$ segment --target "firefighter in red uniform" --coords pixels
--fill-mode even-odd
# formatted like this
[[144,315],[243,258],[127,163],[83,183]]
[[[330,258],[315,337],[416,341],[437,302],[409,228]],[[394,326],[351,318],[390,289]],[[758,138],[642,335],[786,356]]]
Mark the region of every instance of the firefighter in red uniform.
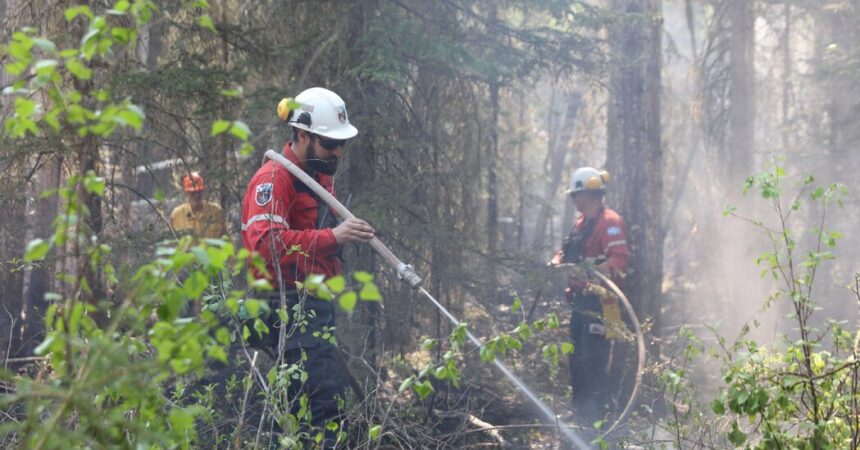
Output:
[[[338,225],[331,210],[311,190],[279,164],[269,160],[256,173],[247,186],[242,206],[242,239],[245,247],[258,253],[266,262],[270,282],[277,290],[268,298],[274,312],[280,305],[280,289],[286,292],[288,317],[286,346],[279,348],[279,329],[284,326],[273,312],[268,316],[269,334],[260,339],[252,339],[252,343],[259,346],[269,346],[276,354],[284,354],[286,363],[302,365],[307,375],[306,381],[293,380],[288,390],[292,414],[297,413],[301,395],[308,395],[312,427],[323,434],[322,448],[334,447],[337,436],[325,425],[343,418],[338,403],[343,397],[346,378],[334,345],[325,335],[332,332],[335,325],[335,310],[332,302],[318,299],[296,289],[296,282],[303,282],[310,274],[322,274],[327,278],[340,273],[339,248],[348,242],[368,242],[374,235],[373,227],[361,219],[347,219]],[[287,101],[282,101],[278,108],[279,116],[293,127],[293,139],[283,148],[283,155],[302,168],[333,194],[333,176],[346,141],[359,132],[349,123],[344,102],[336,93],[317,87],[303,91],[295,100],[300,106],[291,112]],[[255,272],[257,279],[264,276]]]
[[[617,402],[627,367],[626,346],[621,339],[623,325],[618,300],[603,286],[585,276],[574,275],[569,278],[566,294],[573,307],[570,323],[570,336],[574,344],[574,350],[569,359],[574,411],[590,424],[602,418],[607,410]],[[608,181],[608,173],[584,166],[574,172],[568,192],[580,213],[561,251],[551,260],[552,264],[589,262],[623,289],[623,279],[627,271],[628,251],[625,226],[620,215],[604,205],[605,185]]]

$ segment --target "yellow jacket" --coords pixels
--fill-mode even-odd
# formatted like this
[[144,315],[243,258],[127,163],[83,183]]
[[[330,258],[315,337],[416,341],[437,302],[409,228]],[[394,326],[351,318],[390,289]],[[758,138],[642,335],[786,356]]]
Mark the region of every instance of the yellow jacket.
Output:
[[188,233],[196,237],[205,238],[219,238],[227,234],[226,219],[223,210],[218,204],[206,201],[203,205],[203,210],[199,213],[193,213],[190,203],[184,203],[176,207],[171,214],[171,219],[172,225],[177,234]]

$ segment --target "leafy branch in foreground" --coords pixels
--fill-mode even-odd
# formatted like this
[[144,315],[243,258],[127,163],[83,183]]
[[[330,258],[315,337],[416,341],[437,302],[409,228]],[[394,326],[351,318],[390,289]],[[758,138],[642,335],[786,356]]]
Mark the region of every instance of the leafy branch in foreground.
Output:
[[[813,315],[820,310],[819,301],[813,297],[816,276],[823,263],[835,259],[832,251],[842,234],[826,228],[828,211],[834,205],[842,208],[847,191],[840,183],[815,188],[813,176],[800,179],[796,196],[786,199],[786,173],[781,167],[776,167],[747,179],[746,191],[756,189],[762,198],[769,202],[776,216],[775,225],[768,225],[765,221],[741,216],[735,209],[727,209],[726,214],[746,220],[764,233],[771,248],[755,261],[763,267],[762,276],[768,276],[780,284],[778,290],[765,304],[767,308],[781,300],[788,303],[795,329],[770,346],[745,338],[746,326],[738,341],[730,345],[720,336],[718,351],[712,351],[721,360],[723,384],[716,399],[710,403],[710,411],[719,419],[711,422],[723,427],[723,436],[735,447],[767,449],[778,448],[860,448],[860,404],[858,352],[860,332],[848,330],[843,322],[828,320],[825,330],[816,329]],[[803,223],[796,223],[794,214],[810,202],[817,203],[817,224],[806,231],[810,236],[803,235]],[[675,421],[669,426],[676,431],[675,440],[679,446],[686,442],[700,442],[701,437],[682,436],[681,432],[690,434],[701,430],[683,428],[679,415],[675,413]],[[703,413],[689,416],[702,423]],[[855,296],[860,302],[860,289],[853,289]]]

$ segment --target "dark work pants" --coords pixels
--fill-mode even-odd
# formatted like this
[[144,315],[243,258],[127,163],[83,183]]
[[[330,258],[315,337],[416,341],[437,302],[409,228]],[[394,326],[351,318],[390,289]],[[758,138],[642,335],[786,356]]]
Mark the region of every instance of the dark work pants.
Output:
[[569,333],[574,345],[574,350],[569,357],[570,380],[573,391],[573,407],[576,414],[588,425],[603,418],[607,412],[614,408],[618,399],[628,362],[627,353],[628,343],[621,339],[607,340],[601,332],[603,326],[601,305],[598,296],[580,296],[574,298]]
[[[307,373],[306,382],[299,379],[292,379],[288,389],[291,413],[296,416],[301,408],[300,396],[307,395],[311,417],[310,424],[313,429],[309,429],[302,417],[298,421],[304,425],[297,431],[310,433],[310,437],[303,440],[305,448],[317,446],[313,438],[319,432],[324,432],[324,438],[320,448],[333,448],[337,437],[337,432],[329,430],[325,426],[330,422],[338,423],[343,417],[343,413],[338,403],[345,397],[346,375],[343,365],[337,354],[337,348],[328,341],[314,335],[324,333],[328,327],[332,333],[335,322],[334,303],[307,296],[303,302],[306,324],[304,332],[292,326],[296,316],[292,308],[298,301],[297,294],[288,295],[287,302],[290,321],[287,329],[289,333],[284,351],[285,363],[291,365],[296,364]],[[270,347],[277,356],[279,332],[282,325],[276,313],[280,303],[279,297],[268,299],[272,310],[266,322],[270,329],[270,334],[262,339],[252,339],[251,343],[259,347]]]
[[[310,436],[305,439],[305,443],[315,442],[313,437],[318,432],[324,432],[323,448],[333,448],[337,438],[337,432],[327,429],[326,425],[330,422],[339,423],[343,417],[338,403],[344,399],[346,381],[341,363],[336,354],[337,350],[331,343],[325,343],[315,347],[289,350],[285,353],[285,361],[289,364],[299,364],[307,374],[307,380],[303,383],[299,380],[293,380],[288,389],[288,395],[291,400],[291,414],[295,415],[299,413],[301,404],[299,400],[300,396],[307,395],[311,418],[310,423],[312,430],[305,426],[299,428],[299,432],[309,432]],[[302,362],[302,350],[306,355],[306,360]]]

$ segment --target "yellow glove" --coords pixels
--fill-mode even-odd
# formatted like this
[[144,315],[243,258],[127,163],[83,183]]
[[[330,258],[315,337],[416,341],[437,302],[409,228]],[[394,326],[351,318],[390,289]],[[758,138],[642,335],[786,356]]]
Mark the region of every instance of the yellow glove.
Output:
[[601,298],[603,321],[605,328],[605,332],[604,337],[607,339],[615,339],[621,336],[625,326],[621,319],[621,313],[618,299],[611,295],[602,295]]

